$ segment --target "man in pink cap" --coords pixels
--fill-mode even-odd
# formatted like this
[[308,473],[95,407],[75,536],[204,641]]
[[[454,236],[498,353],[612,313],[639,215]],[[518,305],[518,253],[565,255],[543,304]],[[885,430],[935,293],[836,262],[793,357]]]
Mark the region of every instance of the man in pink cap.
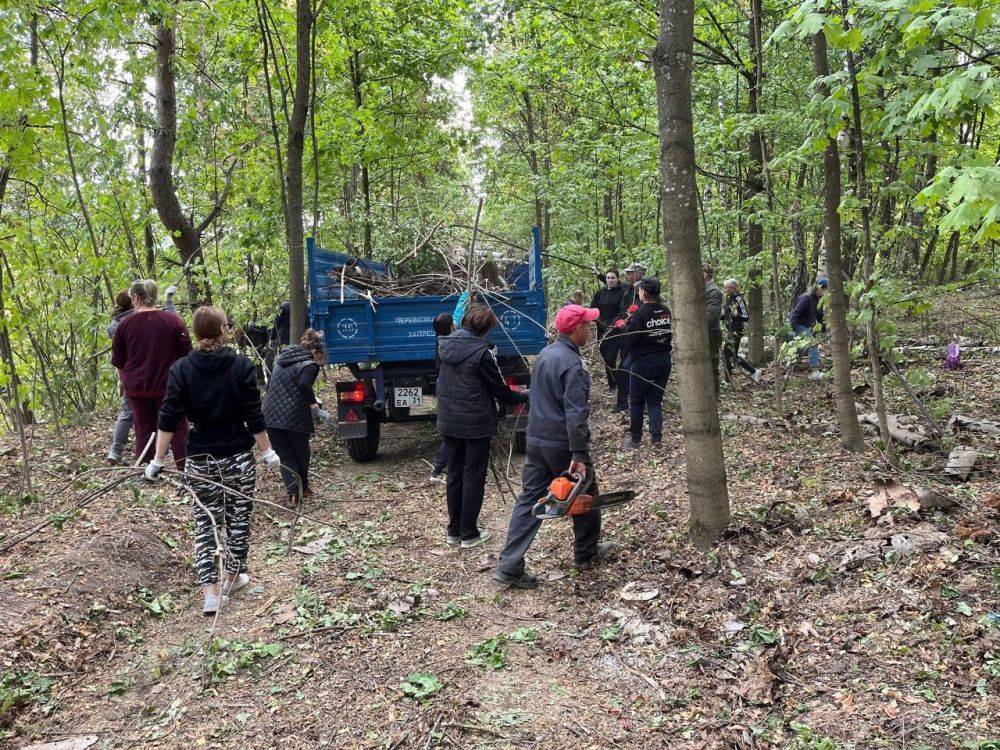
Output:
[[[505,547],[492,578],[515,588],[537,588],[537,578],[526,573],[524,557],[542,522],[531,514],[532,505],[547,494],[549,483],[566,470],[592,476],[594,472],[589,455],[590,430],[588,425],[590,376],[579,350],[589,339],[592,322],[599,318],[599,310],[571,304],[560,309],[554,322],[559,336],[539,354],[534,363],[530,392],[531,398],[527,429],[527,452],[522,475],[522,491],[513,508]],[[572,516],[575,536],[574,563],[578,568],[609,552],[614,546],[610,543],[598,543],[601,524],[600,510]],[[587,493],[599,493],[595,480]]]

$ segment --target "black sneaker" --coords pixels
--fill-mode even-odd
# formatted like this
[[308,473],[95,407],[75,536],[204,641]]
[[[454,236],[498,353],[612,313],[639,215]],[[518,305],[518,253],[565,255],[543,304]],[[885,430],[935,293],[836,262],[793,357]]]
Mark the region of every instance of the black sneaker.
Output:
[[506,584],[512,588],[525,589],[535,589],[538,585],[538,579],[524,572],[520,576],[516,576],[497,569],[495,569],[492,576],[495,581]]

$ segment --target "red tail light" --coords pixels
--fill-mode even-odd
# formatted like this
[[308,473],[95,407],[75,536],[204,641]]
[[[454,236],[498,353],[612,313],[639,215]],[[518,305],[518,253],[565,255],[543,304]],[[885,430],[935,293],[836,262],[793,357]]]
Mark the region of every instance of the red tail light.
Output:
[[518,382],[519,377],[515,375],[507,375],[504,379],[509,388],[513,390],[519,391],[523,391],[526,386]]
[[344,417],[344,421],[350,423],[355,423],[359,421],[358,415],[354,409],[349,409]]
[[364,403],[366,394],[365,383],[361,381],[358,381],[353,383],[347,384],[347,389],[338,391],[338,400],[342,403]]

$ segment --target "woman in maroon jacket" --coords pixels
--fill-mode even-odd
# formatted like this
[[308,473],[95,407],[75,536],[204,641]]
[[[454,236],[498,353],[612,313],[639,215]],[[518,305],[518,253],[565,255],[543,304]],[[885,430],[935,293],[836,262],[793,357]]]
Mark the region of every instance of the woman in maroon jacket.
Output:
[[[152,446],[144,452],[147,442],[156,429],[158,412],[166,392],[167,377],[171,364],[191,352],[192,346],[188,332],[182,320],[176,313],[156,308],[157,286],[151,279],[133,282],[129,290],[134,311],[119,323],[114,333],[111,364],[118,368],[123,389],[132,407],[134,417],[135,455],[147,460],[153,456]],[[182,420],[174,433],[171,448],[179,469],[183,469],[185,455],[186,421]]]

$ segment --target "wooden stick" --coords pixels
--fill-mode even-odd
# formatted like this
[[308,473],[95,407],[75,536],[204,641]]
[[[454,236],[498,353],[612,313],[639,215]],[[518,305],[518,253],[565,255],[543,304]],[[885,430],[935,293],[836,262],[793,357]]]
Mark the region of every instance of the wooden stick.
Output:
[[468,258],[467,271],[468,278],[466,290],[470,297],[475,273],[474,262],[474,255],[481,213],[484,201],[484,197],[480,196],[478,200],[477,209],[473,226]]

